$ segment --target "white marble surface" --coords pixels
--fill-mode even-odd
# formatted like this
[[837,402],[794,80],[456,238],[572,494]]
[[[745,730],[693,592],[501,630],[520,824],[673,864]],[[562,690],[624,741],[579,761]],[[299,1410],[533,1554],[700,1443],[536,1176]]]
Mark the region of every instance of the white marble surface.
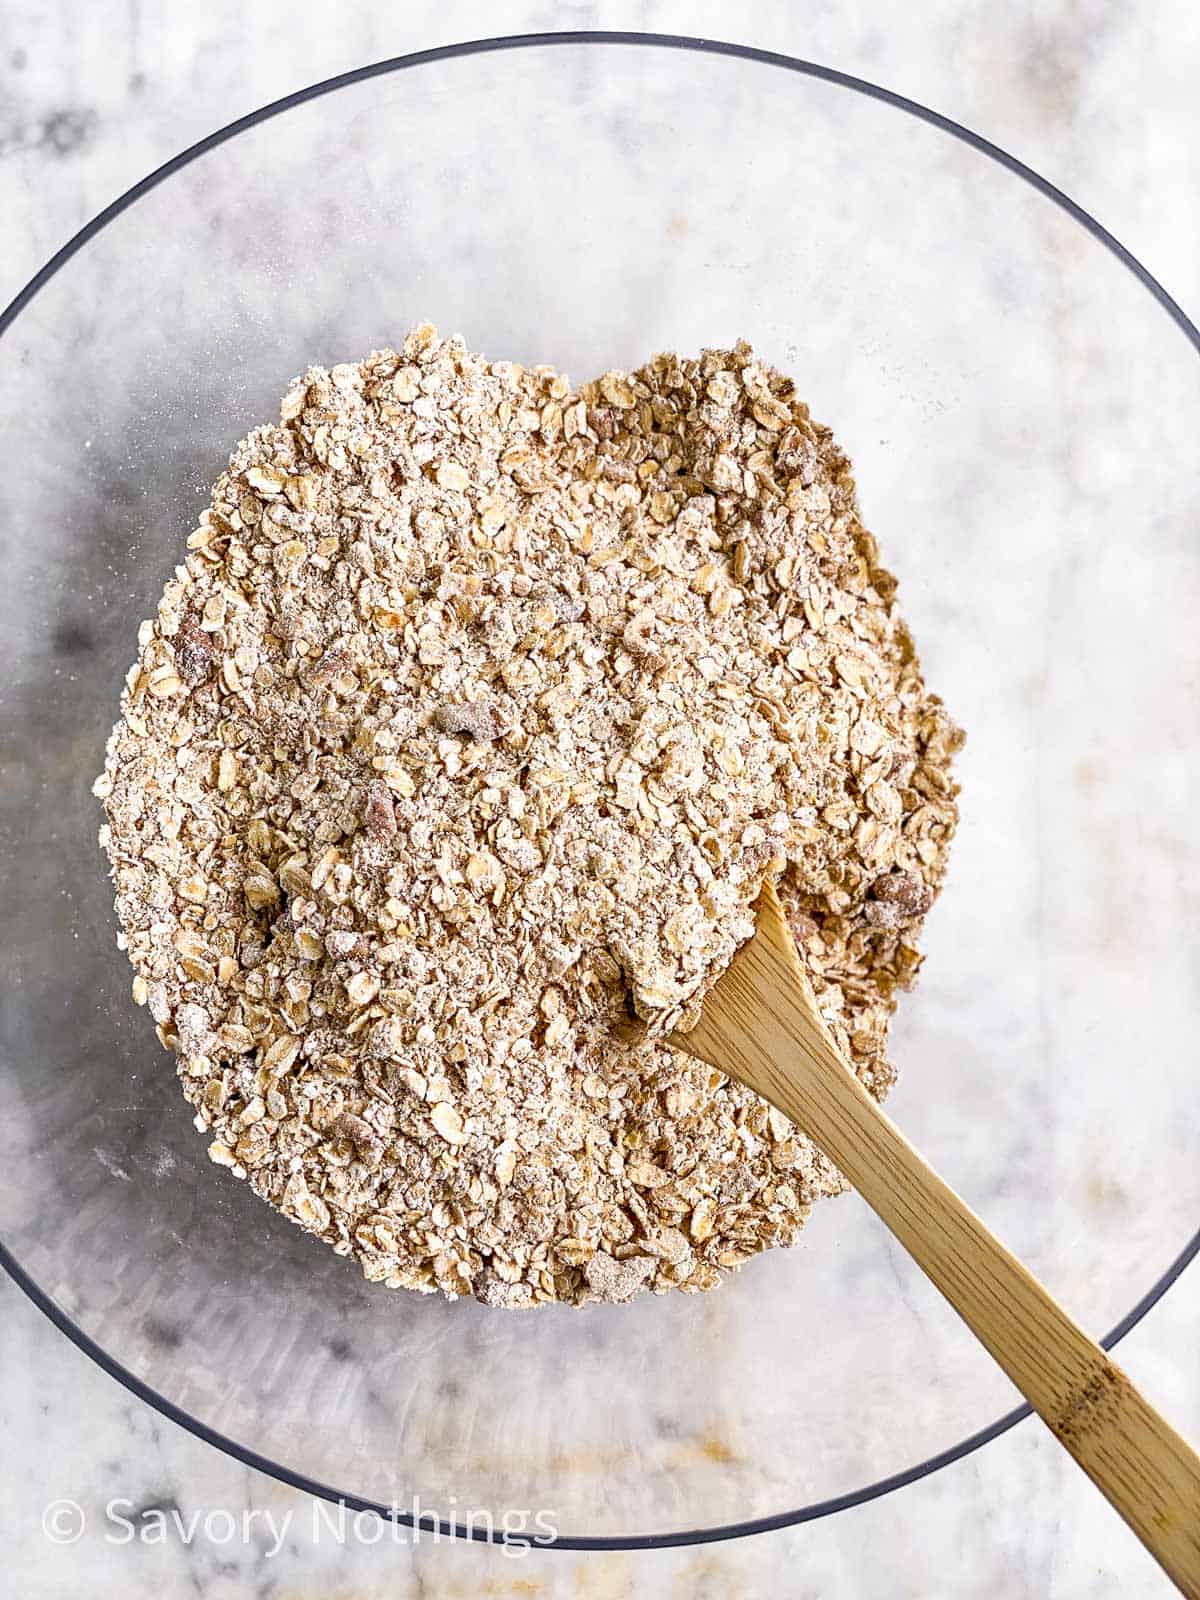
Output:
[[[399,16],[377,6],[346,4],[301,19],[292,6],[260,5],[246,23],[233,7],[132,9],[104,0],[85,9],[59,4],[9,5],[0,70],[0,202],[9,225],[0,254],[0,299],[6,299],[65,237],[131,181],[219,122],[316,77],[385,55],[456,38],[550,27],[628,27],[712,33],[804,54],[901,89],[987,133],[1055,180],[1108,224],[1193,312],[1200,304],[1200,210],[1193,201],[1198,122],[1191,101],[1200,26],[1179,0],[1141,7],[1136,18],[1095,3],[1006,10],[939,0],[900,20],[886,7],[758,7],[752,32],[718,4],[407,6]],[[0,1520],[14,1595],[192,1593],[207,1597],[418,1594],[932,1596],[1154,1595],[1168,1591],[1133,1540],[1032,1423],[908,1491],[819,1523],[731,1545],[634,1555],[531,1554],[517,1561],[487,1550],[314,1540],[312,1503],[208,1449],[126,1394],[70,1347],[6,1281],[0,1284],[0,1425],[4,1429]],[[1195,1267],[1121,1348],[1125,1364],[1184,1429],[1200,1435],[1200,1373],[1194,1332],[1200,1301]],[[116,1495],[133,1507],[178,1508],[185,1532],[169,1520],[161,1544],[117,1544],[126,1530],[102,1509]],[[40,1526],[44,1507],[60,1498],[79,1503],[91,1525],[77,1542],[55,1546]],[[226,1537],[225,1516],[259,1511],[252,1538]]]

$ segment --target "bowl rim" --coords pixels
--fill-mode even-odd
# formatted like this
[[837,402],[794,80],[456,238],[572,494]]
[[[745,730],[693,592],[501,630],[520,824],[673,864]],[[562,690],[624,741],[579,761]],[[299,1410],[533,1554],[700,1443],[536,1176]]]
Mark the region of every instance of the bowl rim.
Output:
[[[1200,355],[1200,329],[1148,269],[1105,227],[1062,190],[994,142],[920,102],[868,80],[789,54],[728,41],[665,33],[618,30],[564,30],[482,38],[433,47],[375,61],[316,82],[274,100],[218,128],[158,166],[92,217],[32,276],[0,314],[0,336],[83,246],[150,191],[209,151],[287,111],[341,89],[410,68],[486,54],[568,45],[648,47],[753,62],[829,83],[896,109],[942,131],[1009,171],[1073,219],[1132,274]],[[1025,1403],[950,1447],[906,1469],[855,1490],[790,1511],[691,1530],[626,1535],[529,1537],[446,1521],[433,1513],[414,1514],[320,1483],[216,1431],[149,1386],[99,1345],[44,1291],[0,1240],[0,1266],[49,1320],[104,1371],[162,1415],[243,1464],[320,1499],[448,1538],[566,1550],[624,1550],[668,1548],[722,1541],[790,1527],[865,1504],[930,1475],[976,1451],[1034,1413]],[[1200,1253],[1199,1230],[1160,1277],[1100,1343],[1110,1351],[1140,1322]]]

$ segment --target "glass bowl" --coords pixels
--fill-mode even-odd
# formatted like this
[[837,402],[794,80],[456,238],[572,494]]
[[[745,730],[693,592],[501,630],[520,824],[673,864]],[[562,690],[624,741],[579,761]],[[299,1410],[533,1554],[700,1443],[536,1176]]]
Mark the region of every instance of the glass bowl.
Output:
[[1195,537],[1196,329],[1114,240],[1050,186],[982,140],[897,96],[799,61],[683,39],[568,35],[464,45],[376,65],[266,107],[168,163],[74,238],[9,309],[1,349],[4,689],[0,698],[3,1045],[0,1230],[8,1268],[62,1328],[140,1396],[243,1459],[315,1492],[482,1528],[539,1511],[565,1544],[637,1544],[717,1537],[817,1516],[883,1492],[961,1455],[1016,1420],[1010,1386],[855,1196],[818,1206],[799,1248],[760,1256],[713,1294],[514,1314],[378,1288],[211,1165],[147,1018],[130,1003],[90,791],[135,642],[231,444],[262,419],[305,364],[358,358],[426,317],[493,357],[555,364],[581,379],[670,347],[685,353],[744,337],[787,372],[854,458],[865,517],[896,573],[929,679],[969,732],[951,880],[927,927],[925,972],[895,1023],[893,1113],[917,1143],[1089,1328],[1120,1335],[1196,1252],[1200,1186],[1192,1119],[1200,902],[1195,770],[1200,653],[1200,545]]

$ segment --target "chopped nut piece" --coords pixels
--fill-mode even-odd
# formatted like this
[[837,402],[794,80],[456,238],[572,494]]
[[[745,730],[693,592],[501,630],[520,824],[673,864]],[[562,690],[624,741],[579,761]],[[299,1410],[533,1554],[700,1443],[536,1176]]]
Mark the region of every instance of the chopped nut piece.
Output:
[[443,703],[435,709],[435,721],[438,728],[448,734],[461,734],[481,742],[491,742],[501,737],[504,730],[503,721],[495,704],[487,699],[461,704]]
[[337,1130],[341,1136],[350,1140],[358,1156],[369,1167],[377,1167],[382,1159],[385,1147],[384,1141],[373,1127],[363,1118],[348,1112],[343,1112],[337,1120]]
[[632,1299],[653,1275],[657,1264],[654,1257],[646,1255],[633,1255],[619,1261],[603,1250],[598,1250],[588,1260],[584,1270],[587,1283],[596,1298],[622,1304]]
[[635,615],[625,627],[622,637],[622,641],[626,649],[632,654],[639,657],[653,657],[658,653],[653,639],[657,619],[655,613],[649,609],[644,609]]
[[209,673],[213,657],[213,650],[208,634],[201,628],[193,617],[182,624],[174,642],[174,660],[178,674],[185,683],[193,686],[203,681]]
[[395,834],[397,829],[393,800],[388,784],[381,780],[373,780],[368,787],[364,811],[364,825],[368,833],[379,839],[386,839]]

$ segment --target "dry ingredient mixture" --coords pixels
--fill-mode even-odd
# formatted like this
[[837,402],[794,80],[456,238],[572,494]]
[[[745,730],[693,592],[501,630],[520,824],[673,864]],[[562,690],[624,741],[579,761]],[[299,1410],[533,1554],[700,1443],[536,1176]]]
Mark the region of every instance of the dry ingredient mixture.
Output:
[[[283,397],[279,424],[258,428],[236,447],[152,621],[143,624],[98,792],[136,1001],[148,1004],[216,1161],[383,1283],[506,1305],[629,1299],[643,1289],[705,1291],[758,1250],[793,1242],[814,1200],[844,1187],[828,1160],[760,1098],[663,1043],[753,929],[749,906],[767,873],[778,883],[824,1014],[863,1081],[879,1095],[894,1076],[884,1050],[896,993],[918,970],[917,934],[941,880],[957,810],[949,763],[962,738],[924,682],[873,537],[860,526],[849,462],[785,379],[741,345],[686,361],[668,354],[576,389],[553,369],[486,361],[426,325],[360,364],[310,369]],[[646,1025],[643,1042],[624,1047],[612,1035],[631,1004]]]

